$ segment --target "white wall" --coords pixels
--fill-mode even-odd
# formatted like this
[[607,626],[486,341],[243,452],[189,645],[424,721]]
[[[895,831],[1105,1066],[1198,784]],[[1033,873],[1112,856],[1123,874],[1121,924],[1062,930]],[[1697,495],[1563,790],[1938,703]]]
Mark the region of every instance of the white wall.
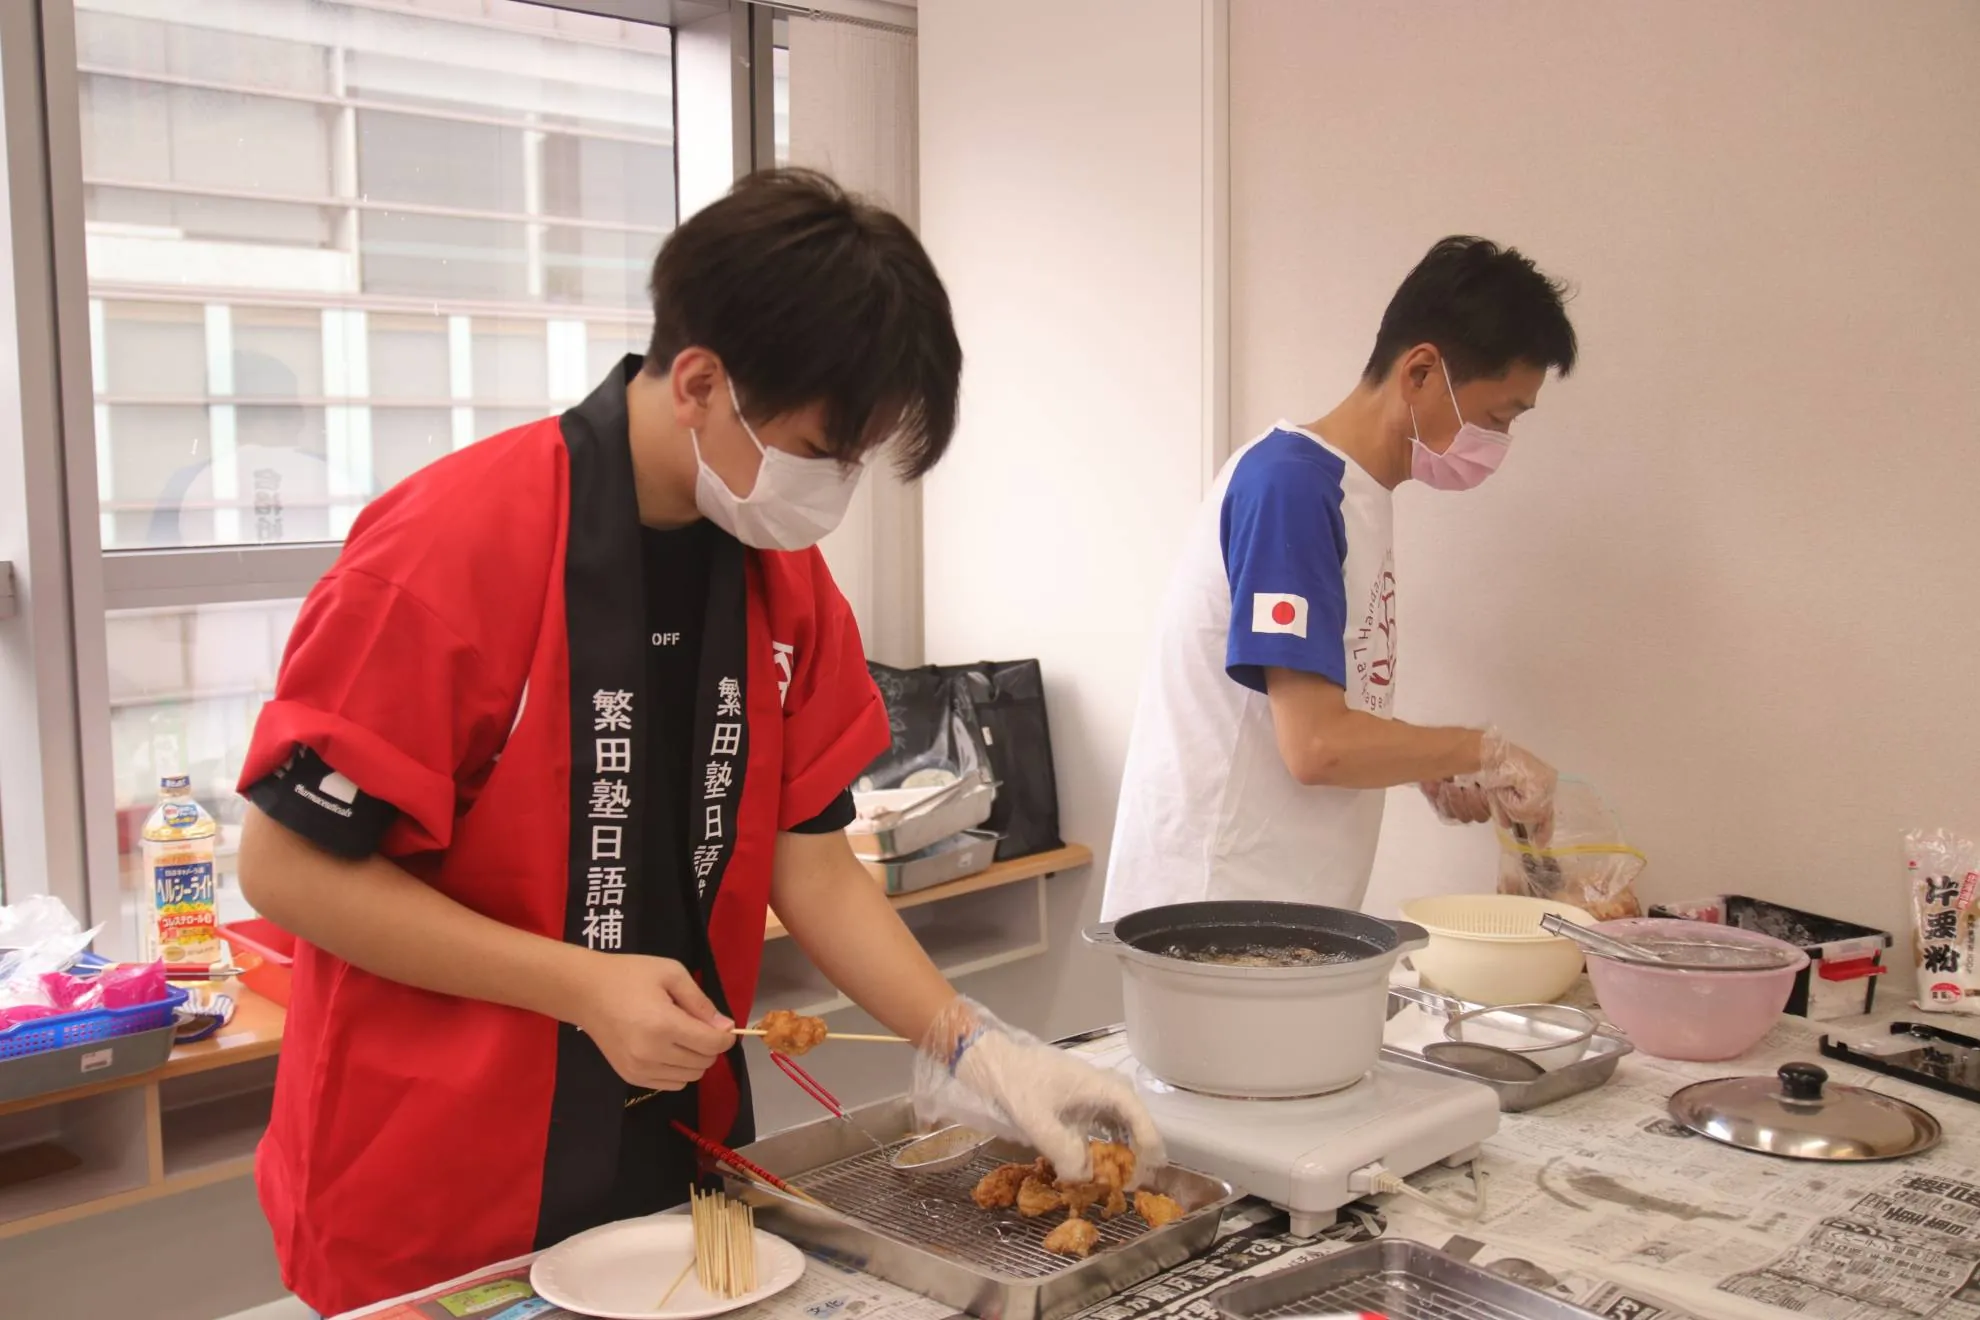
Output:
[[[1418,718],[1495,719],[1609,792],[1652,863],[1645,892],[1662,897],[1735,889],[1900,928],[1899,833],[1915,823],[1980,828],[1980,615],[1970,581],[1980,557],[1980,271],[1973,231],[1980,204],[1980,9],[1965,0],[1873,5],[1844,0],[1665,0],[1655,5],[1588,5],[1575,0],[1441,0],[1409,6],[1240,0],[1231,28],[1234,390],[1240,431],[1279,415],[1314,416],[1351,386],[1393,285],[1434,239],[1471,231],[1515,244],[1582,287],[1572,309],[1585,351],[1581,371],[1547,389],[1500,476],[1470,496],[1406,492],[1399,509],[1403,711]],[[1437,828],[1415,801],[1397,802],[1378,869],[1374,910],[1404,894],[1491,885],[1490,840]]]
[[[961,431],[924,493],[926,652],[935,662],[1037,656],[1047,676],[1065,836],[1105,850],[1145,647],[1178,533],[1201,496],[1214,291],[1206,279],[1204,0],[1004,0],[924,0],[919,9],[922,156],[921,233],[951,292],[966,357]],[[1117,1019],[1118,995],[1114,965],[1079,946],[1075,929],[1097,911],[1100,871],[1054,882],[1053,920],[1060,946],[1048,957],[973,979],[965,987],[1034,1029],[1058,1033]]]

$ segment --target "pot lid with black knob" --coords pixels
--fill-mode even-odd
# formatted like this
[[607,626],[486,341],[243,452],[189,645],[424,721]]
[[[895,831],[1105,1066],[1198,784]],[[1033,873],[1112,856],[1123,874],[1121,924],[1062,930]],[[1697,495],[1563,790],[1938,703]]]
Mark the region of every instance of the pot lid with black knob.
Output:
[[1672,1096],[1668,1108],[1673,1119],[1695,1133],[1743,1149],[1799,1160],[1858,1162],[1897,1159],[1927,1151],[1940,1142],[1942,1127],[1930,1113],[1905,1101],[1858,1087],[1831,1083],[1827,1071],[1812,1063],[1789,1063],[1772,1076],[1715,1079],[1685,1087]]

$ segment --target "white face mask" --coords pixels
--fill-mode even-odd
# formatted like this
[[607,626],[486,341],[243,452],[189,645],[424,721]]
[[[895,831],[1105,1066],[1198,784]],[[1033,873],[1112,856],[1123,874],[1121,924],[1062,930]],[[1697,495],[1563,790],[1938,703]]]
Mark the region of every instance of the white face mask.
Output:
[[700,450],[698,432],[690,431],[698,466],[696,502],[699,512],[743,543],[755,549],[795,551],[815,545],[842,521],[864,468],[858,464],[844,464],[832,458],[802,458],[765,445],[742,415],[732,377],[728,388],[737,419],[762,456],[754,484],[746,497],[738,497],[707,464]]

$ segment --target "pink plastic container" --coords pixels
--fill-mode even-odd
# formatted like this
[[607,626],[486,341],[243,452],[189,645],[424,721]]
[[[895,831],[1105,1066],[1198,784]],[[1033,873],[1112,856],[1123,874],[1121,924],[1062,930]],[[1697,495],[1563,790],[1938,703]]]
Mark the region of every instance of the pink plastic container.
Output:
[[1810,964],[1807,955],[1793,945],[1757,933],[1716,925],[1675,920],[1638,918],[1601,923],[1593,928],[1616,937],[1678,940],[1697,939],[1782,948],[1795,956],[1787,966],[1760,971],[1682,971],[1626,964],[1592,956],[1587,959],[1589,976],[1603,1012],[1643,1053],[1672,1060],[1721,1061],[1738,1057],[1759,1042],[1781,1016],[1800,972]]

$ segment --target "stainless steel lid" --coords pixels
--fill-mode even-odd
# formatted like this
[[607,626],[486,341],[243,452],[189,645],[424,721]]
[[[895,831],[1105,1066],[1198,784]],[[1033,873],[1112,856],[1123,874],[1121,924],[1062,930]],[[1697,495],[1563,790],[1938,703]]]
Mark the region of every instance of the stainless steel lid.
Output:
[[1793,1063],[1783,1066],[1775,1077],[1727,1078],[1698,1083],[1678,1091],[1668,1103],[1672,1118],[1694,1132],[1736,1147],[1787,1158],[1828,1161],[1869,1161],[1895,1159],[1923,1152],[1939,1144],[1942,1127],[1930,1113],[1907,1102],[1857,1087],[1830,1084],[1827,1072],[1815,1064]]

